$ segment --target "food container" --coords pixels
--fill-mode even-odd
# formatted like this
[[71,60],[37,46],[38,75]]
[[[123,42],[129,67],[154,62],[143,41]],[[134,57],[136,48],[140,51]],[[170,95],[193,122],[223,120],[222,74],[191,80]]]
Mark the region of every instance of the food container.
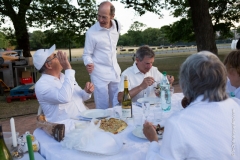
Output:
[[[12,139],[12,133],[10,132],[3,132],[3,135],[5,143],[8,149],[11,150],[12,142],[13,144]],[[18,138],[19,134],[20,133],[16,132],[16,138]]]
[[33,83],[33,81],[32,77],[27,77],[29,78],[20,78],[20,83],[23,84],[29,84]]

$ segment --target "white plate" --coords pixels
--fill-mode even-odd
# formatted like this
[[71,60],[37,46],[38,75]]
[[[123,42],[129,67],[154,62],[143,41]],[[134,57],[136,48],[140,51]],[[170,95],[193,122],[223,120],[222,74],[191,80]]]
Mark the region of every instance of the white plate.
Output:
[[92,109],[88,110],[86,110],[80,114],[82,115],[80,116],[87,118],[105,118],[110,116],[108,111],[103,109]]
[[[143,130],[142,126],[137,126],[132,132],[133,135],[140,138],[147,139],[144,134],[143,131]],[[162,135],[157,135],[159,140],[160,139],[162,138]]]
[[146,101],[147,101],[151,104],[152,104],[160,103],[160,98],[156,97],[143,97],[145,98],[140,98],[136,101],[139,103],[142,103]]

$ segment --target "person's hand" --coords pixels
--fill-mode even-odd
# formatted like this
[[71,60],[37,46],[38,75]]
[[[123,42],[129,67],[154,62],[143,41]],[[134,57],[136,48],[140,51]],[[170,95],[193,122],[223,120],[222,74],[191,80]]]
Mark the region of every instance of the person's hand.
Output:
[[174,76],[170,75],[167,75],[168,80],[171,86],[173,84],[174,80]]
[[57,57],[61,65],[64,70],[69,69],[71,69],[72,68],[69,62],[65,51],[64,54],[62,51],[58,51],[57,53]]
[[94,90],[94,86],[93,83],[89,82],[87,82],[84,89],[86,93],[87,93],[91,94]]
[[187,98],[188,97],[183,97],[182,101],[181,102],[183,108],[185,108],[190,104]]
[[87,63],[86,68],[89,74],[91,74],[94,69],[94,64],[92,63],[89,64],[88,65]]
[[145,77],[143,81],[140,85],[142,89],[146,89],[147,87],[152,85],[155,81],[153,78],[154,77],[146,77],[146,79]]
[[156,132],[156,128],[152,125],[152,123],[146,121],[143,126],[143,132],[145,136],[150,142],[154,141],[158,142],[158,137]]
[[155,87],[154,86],[154,91],[156,96],[159,97],[160,97],[160,90],[161,90],[159,86],[159,88]]

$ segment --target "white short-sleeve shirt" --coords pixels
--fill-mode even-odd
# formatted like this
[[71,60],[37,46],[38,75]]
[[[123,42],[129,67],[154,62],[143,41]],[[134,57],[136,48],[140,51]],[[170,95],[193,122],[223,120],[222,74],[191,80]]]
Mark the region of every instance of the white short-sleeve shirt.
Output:
[[[130,67],[125,70],[121,75],[121,80],[118,87],[118,92],[123,92],[124,88],[124,76],[127,76],[128,80],[128,89],[130,90],[140,85],[144,79],[144,78],[149,77],[153,77],[155,81],[159,82],[162,80],[163,76],[158,70],[157,67],[152,66],[150,70],[146,73],[145,74],[141,72],[140,71],[137,67],[136,63],[134,63],[133,66]],[[157,83],[152,84],[154,85],[148,87],[144,90],[139,93],[134,97],[132,98],[132,102],[136,102],[137,100],[138,99],[144,97],[144,93],[146,92],[146,95],[149,97],[155,97],[154,87],[156,87]]]

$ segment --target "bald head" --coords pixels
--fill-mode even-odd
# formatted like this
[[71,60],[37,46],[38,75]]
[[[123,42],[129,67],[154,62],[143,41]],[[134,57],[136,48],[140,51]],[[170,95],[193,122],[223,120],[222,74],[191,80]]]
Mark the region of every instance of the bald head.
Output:
[[108,10],[110,15],[113,16],[115,15],[115,8],[112,4],[112,3],[108,1],[104,1],[100,3],[98,11],[99,10]]
[[111,5],[113,4],[107,1],[105,1],[103,2],[99,5],[97,18],[99,23],[101,27],[109,29],[110,27],[111,29],[112,24],[111,20],[114,19],[115,13],[115,9],[113,5]]

